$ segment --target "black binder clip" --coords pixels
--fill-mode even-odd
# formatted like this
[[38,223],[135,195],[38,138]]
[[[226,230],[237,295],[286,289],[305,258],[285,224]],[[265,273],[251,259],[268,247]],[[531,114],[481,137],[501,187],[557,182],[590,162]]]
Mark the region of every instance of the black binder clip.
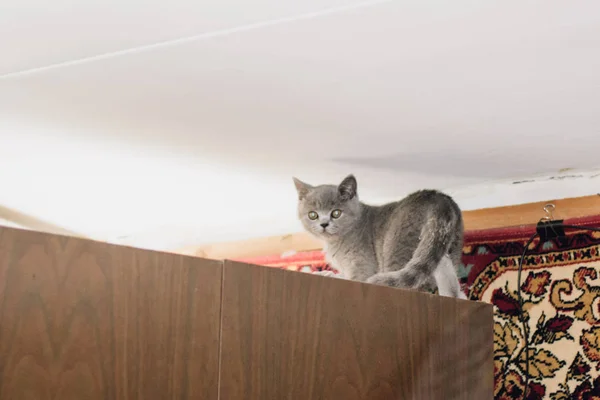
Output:
[[565,236],[563,224],[563,220],[554,220],[552,212],[555,208],[555,204],[546,204],[543,209],[547,215],[541,219],[536,226],[536,230],[540,238],[540,242],[545,242],[549,240]]

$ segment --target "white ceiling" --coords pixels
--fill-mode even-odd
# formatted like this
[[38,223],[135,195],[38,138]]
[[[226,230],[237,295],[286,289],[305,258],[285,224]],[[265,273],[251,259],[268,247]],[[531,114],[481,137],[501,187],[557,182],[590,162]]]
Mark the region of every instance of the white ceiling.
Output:
[[481,185],[494,180],[554,172],[561,168],[592,168],[600,165],[600,2],[594,1],[567,2],[556,0],[516,2],[497,1],[386,0],[357,3],[347,0],[162,1],[116,0],[56,0],[50,5],[39,0],[3,0],[0,11],[0,204],[95,238],[160,248],[296,231],[292,174],[314,183],[334,181],[351,172],[357,174],[364,199],[383,201],[422,187],[454,188]]

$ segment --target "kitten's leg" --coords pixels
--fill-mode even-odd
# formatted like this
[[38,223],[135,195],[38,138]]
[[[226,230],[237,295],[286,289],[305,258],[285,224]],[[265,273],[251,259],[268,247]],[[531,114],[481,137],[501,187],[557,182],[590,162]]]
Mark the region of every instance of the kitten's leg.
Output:
[[453,239],[454,225],[460,216],[454,216],[453,210],[444,210],[448,212],[430,217],[425,223],[421,229],[420,240],[409,262],[404,265],[398,265],[393,258],[388,261],[387,272],[378,273],[367,279],[367,283],[389,286],[406,289],[420,289],[432,278],[441,261],[448,253],[448,245]]
[[463,299],[467,299],[466,295],[462,292],[456,270],[449,256],[444,256],[433,273],[438,289],[438,293],[442,296],[459,298]]

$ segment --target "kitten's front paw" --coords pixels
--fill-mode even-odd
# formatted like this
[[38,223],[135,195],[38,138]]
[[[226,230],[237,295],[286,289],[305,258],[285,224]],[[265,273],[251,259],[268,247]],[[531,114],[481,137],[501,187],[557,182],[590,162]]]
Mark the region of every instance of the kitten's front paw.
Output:
[[317,275],[329,277],[335,277],[336,275],[333,271],[327,270],[323,271],[317,271],[312,274]]

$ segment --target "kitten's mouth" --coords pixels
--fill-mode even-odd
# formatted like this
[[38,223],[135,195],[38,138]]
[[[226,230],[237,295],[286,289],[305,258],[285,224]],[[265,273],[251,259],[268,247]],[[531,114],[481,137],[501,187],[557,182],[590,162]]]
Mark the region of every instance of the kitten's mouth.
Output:
[[319,229],[315,229],[313,230],[313,234],[324,237],[334,236],[335,232],[332,232],[328,227],[322,228],[324,227],[319,227]]

